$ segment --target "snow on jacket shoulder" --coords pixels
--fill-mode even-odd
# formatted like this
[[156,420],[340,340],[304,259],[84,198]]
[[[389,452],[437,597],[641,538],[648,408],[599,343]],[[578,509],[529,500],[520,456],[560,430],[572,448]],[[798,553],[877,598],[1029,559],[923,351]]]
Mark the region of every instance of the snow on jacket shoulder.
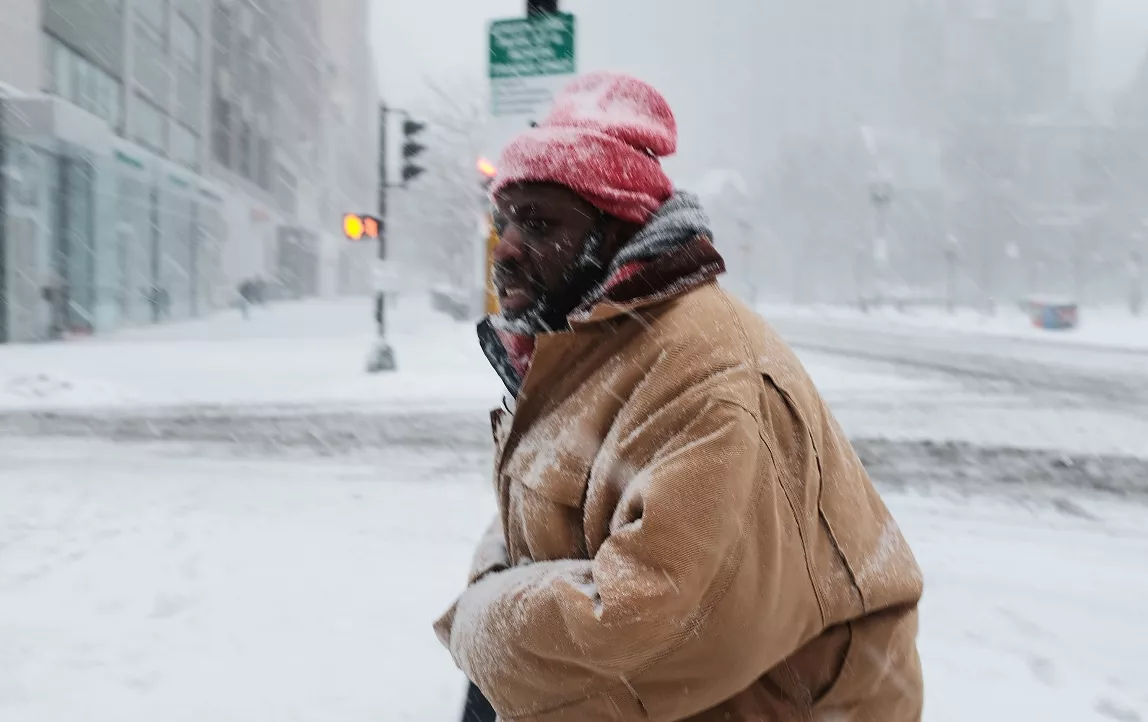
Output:
[[625,308],[605,304],[569,332],[541,336],[512,420],[496,411],[496,480],[501,518],[483,543],[469,587],[435,628],[457,662],[508,722],[671,720],[721,721],[838,719],[896,722],[920,720],[923,692],[915,639],[922,578],[910,550],[847,440],[793,353],[762,320],[710,282],[677,298]]

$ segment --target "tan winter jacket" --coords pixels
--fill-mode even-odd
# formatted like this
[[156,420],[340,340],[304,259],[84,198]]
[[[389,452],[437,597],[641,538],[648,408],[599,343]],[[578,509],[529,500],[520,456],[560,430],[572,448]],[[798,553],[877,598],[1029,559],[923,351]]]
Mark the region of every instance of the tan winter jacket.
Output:
[[922,716],[922,681],[916,641],[921,574],[903,537],[799,361],[767,325],[711,282],[678,297],[624,308],[604,303],[569,332],[541,336],[514,414],[492,413],[497,447],[495,480],[501,514],[479,548],[469,586],[435,629],[461,669],[478,685],[506,722],[619,720],[907,722]]

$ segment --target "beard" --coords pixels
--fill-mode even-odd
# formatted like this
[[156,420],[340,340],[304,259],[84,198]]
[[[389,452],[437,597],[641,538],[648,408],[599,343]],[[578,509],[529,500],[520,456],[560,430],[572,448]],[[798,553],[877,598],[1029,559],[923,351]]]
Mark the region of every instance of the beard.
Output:
[[544,289],[534,282],[534,288],[539,292],[531,308],[509,315],[502,312],[491,317],[492,324],[500,330],[521,335],[533,335],[564,330],[568,327],[567,316],[578,308],[591,291],[604,281],[605,269],[600,257],[603,240],[602,229],[597,225],[586,235],[578,261],[563,274],[561,283],[557,288]]

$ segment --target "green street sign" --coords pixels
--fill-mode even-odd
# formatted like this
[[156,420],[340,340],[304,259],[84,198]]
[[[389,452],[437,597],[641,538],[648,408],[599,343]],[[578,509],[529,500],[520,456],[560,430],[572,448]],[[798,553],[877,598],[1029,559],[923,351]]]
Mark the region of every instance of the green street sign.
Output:
[[571,75],[575,73],[575,16],[567,13],[555,13],[526,18],[518,18],[495,21],[490,25],[490,61],[489,74],[492,79],[534,77],[560,75]]

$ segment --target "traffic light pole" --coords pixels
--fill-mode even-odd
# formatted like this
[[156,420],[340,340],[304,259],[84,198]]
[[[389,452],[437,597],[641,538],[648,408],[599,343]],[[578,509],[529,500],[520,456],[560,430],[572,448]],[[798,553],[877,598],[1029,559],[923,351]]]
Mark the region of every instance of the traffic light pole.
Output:
[[379,118],[379,173],[377,206],[378,222],[378,254],[374,276],[375,294],[375,317],[377,332],[377,339],[369,357],[367,369],[370,373],[396,370],[397,366],[394,351],[386,337],[386,291],[384,284],[387,243],[387,194],[389,186],[387,175],[387,134],[389,109],[381,103]]
[[[368,372],[394,371],[397,366],[393,350],[386,338],[386,284],[393,274],[387,272],[388,225],[387,221],[388,191],[392,187],[405,188],[409,182],[423,173],[424,169],[414,164],[412,160],[424,151],[425,147],[414,141],[414,137],[425,128],[425,124],[414,121],[406,111],[388,108],[385,104],[380,104],[379,127],[379,177],[377,207],[378,254],[374,281],[375,285],[375,317],[378,337],[368,363]],[[398,184],[388,183],[387,144],[389,113],[398,113],[405,118],[403,129],[405,140],[402,150],[403,157],[402,182]]]
[[379,133],[379,174],[377,210],[379,220],[378,249],[378,257],[381,261],[386,259],[386,241],[387,192],[389,187],[387,176],[387,131],[389,110],[385,104],[380,104]]
[[544,14],[551,13],[556,13],[560,10],[558,0],[527,0],[527,17]]

